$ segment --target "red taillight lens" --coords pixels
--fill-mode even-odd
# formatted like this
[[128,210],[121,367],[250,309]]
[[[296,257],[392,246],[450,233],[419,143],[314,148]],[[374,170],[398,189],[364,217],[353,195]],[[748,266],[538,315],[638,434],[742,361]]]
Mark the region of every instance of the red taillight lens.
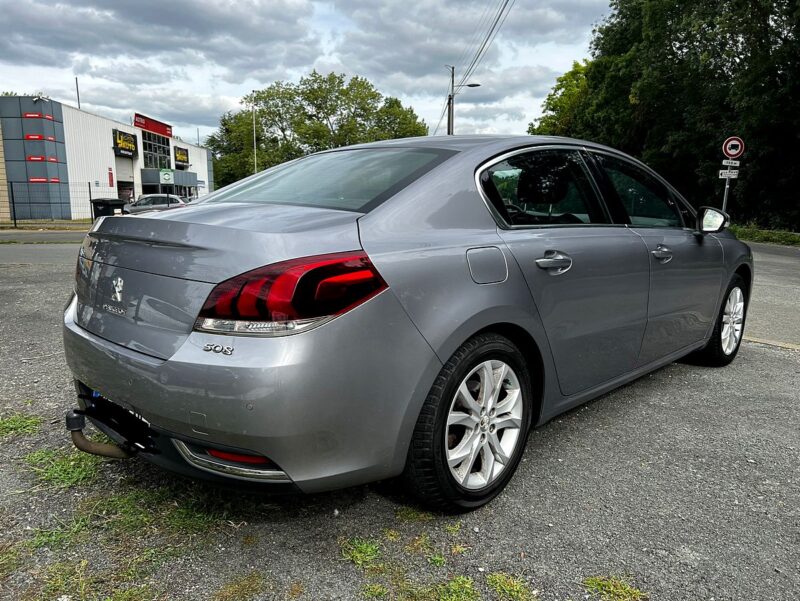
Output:
[[294,259],[252,270],[217,285],[206,300],[196,323],[196,329],[221,333],[276,335],[292,333],[309,327],[346,312],[388,287],[363,250]]

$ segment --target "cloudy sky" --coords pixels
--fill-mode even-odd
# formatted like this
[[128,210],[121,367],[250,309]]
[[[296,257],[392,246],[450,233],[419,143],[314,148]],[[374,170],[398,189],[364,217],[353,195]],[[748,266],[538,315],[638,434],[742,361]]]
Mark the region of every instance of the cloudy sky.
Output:
[[[176,134],[189,140],[212,133],[221,113],[238,107],[241,96],[278,79],[294,81],[314,68],[325,73],[332,71],[367,77],[382,93],[397,96],[413,107],[433,129],[439,120],[448,82],[447,63],[463,71],[500,2],[496,0],[161,0],[0,0],[0,89],[24,93],[41,92],[66,103],[75,104],[74,77],[79,77],[82,108],[129,123],[135,110],[174,125]],[[608,11],[608,0],[517,0],[496,40],[471,79],[482,87],[467,89],[457,96],[456,133],[524,133],[528,122],[539,114],[541,102],[559,74],[570,68],[572,61],[587,56],[591,29]]]

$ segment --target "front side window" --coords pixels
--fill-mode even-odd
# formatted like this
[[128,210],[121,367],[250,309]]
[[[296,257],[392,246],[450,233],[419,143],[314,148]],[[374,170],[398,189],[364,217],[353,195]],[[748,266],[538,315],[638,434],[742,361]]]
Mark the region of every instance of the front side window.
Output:
[[666,187],[650,174],[629,162],[603,154],[594,154],[595,158],[607,176],[620,202],[629,216],[631,225],[643,227],[683,227],[678,207]]
[[608,219],[602,209],[583,161],[577,151],[552,149],[533,151],[516,155],[493,165],[481,174],[481,180],[484,190],[501,217],[511,226],[570,225],[608,223]]
[[454,154],[448,150],[420,148],[375,148],[328,152],[310,156],[272,168],[257,175],[226,187],[206,197],[201,203],[239,202],[299,205],[362,212],[368,212]]

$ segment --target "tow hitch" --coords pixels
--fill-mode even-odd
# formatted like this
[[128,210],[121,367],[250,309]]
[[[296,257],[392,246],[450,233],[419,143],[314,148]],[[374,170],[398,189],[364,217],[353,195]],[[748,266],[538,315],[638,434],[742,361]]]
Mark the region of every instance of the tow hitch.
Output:
[[70,432],[72,441],[75,447],[85,452],[96,455],[119,459],[131,458],[131,454],[116,445],[98,442],[87,439],[83,432],[86,424],[84,415],[74,410],[68,410],[65,415],[66,429]]

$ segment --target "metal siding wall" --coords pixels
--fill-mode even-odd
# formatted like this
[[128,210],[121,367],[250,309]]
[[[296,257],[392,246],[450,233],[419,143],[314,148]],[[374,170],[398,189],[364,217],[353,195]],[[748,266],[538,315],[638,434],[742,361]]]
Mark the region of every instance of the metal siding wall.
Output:
[[[136,135],[139,157],[133,160],[133,169],[136,197],[141,193],[141,182],[138,176],[142,151],[141,131],[136,128],[106,118],[82,111],[67,105],[63,106],[67,161],[70,182],[75,186],[82,184],[87,185],[87,195],[90,182],[92,197],[117,197],[117,188],[118,176],[115,163],[118,159],[130,163],[130,159],[115,157],[113,149],[113,130],[116,129]],[[90,210],[87,197],[73,199],[72,213],[82,214]],[[108,170],[110,166],[114,175],[114,187],[108,187]]]

